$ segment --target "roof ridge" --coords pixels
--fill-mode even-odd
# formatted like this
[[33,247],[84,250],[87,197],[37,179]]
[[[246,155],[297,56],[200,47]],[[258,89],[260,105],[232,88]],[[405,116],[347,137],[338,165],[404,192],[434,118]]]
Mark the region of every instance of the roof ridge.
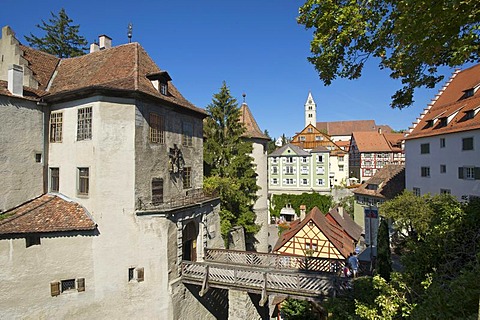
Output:
[[136,41],[134,47],[135,52],[134,75],[134,90],[139,90],[139,49],[139,45]]

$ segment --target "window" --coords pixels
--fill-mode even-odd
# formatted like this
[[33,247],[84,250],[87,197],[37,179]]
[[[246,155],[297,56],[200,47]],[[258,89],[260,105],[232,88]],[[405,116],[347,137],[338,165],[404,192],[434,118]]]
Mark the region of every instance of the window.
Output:
[[318,250],[318,244],[317,240],[307,239],[305,239],[305,250],[309,250],[316,251]]
[[191,167],[184,167],[183,174],[183,188],[186,189],[190,188],[192,187],[191,178]]
[[430,177],[430,167],[421,167],[421,176],[424,177]]
[[308,185],[308,179],[302,179],[301,182],[302,185]]
[[273,165],[274,164],[278,163],[278,157],[273,157],[271,158],[272,160]]
[[466,166],[468,167],[459,167],[459,179],[474,180],[480,180],[480,167]]
[[446,144],[445,138],[440,138],[440,148],[445,148]]
[[75,279],[70,279],[66,280],[62,280],[61,283],[61,291],[62,293],[69,290],[75,290]]
[[302,157],[301,160],[302,163],[308,163],[308,158],[306,157]]
[[325,171],[324,167],[317,167],[316,170],[316,174],[324,174],[325,172]]
[[365,167],[372,167],[372,161],[368,160],[370,161],[365,161],[364,164]]
[[136,267],[130,267],[132,268],[128,268],[128,281],[131,282],[133,281],[140,282],[144,281],[144,269],[143,267],[139,267],[135,268]]
[[322,163],[323,161],[323,155],[317,155],[317,162],[318,162]]
[[312,133],[313,132],[313,128],[309,127],[307,130],[308,133]]
[[466,120],[474,118],[475,114],[475,110],[467,110],[469,111],[465,111],[465,118]]
[[344,170],[344,165],[339,165],[338,167],[340,172],[343,172]]
[[156,143],[163,144],[164,142],[164,119],[163,117],[159,115],[154,113],[150,113],[149,117],[150,137],[150,142],[152,143]]
[[285,180],[285,184],[288,185],[293,185],[294,183],[294,179],[290,178],[286,179]]
[[366,158],[371,158],[372,156],[372,154],[370,153],[365,153],[364,156]]
[[306,166],[302,166],[301,169],[301,174],[308,174],[309,172],[308,167]]
[[323,136],[315,136],[315,141],[322,141],[323,140]]
[[316,182],[317,186],[323,186],[325,184],[325,180],[323,179],[317,179]]
[[372,174],[372,170],[370,169],[365,169],[364,172],[364,176],[371,176]]
[[80,195],[88,195],[89,193],[89,168],[78,168],[78,189],[77,193]]
[[160,92],[161,94],[166,96],[167,94],[168,96],[168,83],[164,82],[160,82]]
[[470,138],[463,138],[462,141],[462,150],[472,150],[474,149],[473,142],[473,137],[468,137]]
[[128,281],[130,281],[134,280],[134,272],[135,268],[128,268]]
[[75,279],[70,279],[58,281],[54,281],[50,283],[51,295],[52,296],[57,296],[61,294],[62,293],[67,293],[76,291],[79,292],[84,292],[85,290],[85,278],[79,278]]
[[449,189],[440,189],[440,193],[443,194],[451,194],[451,190]]
[[429,154],[430,152],[429,143],[424,143],[420,145],[421,153],[422,154]]
[[311,118],[312,116],[312,114],[308,114],[308,117]]
[[285,161],[287,163],[292,163],[295,161],[293,159],[295,158],[291,157],[287,157]]
[[153,178],[152,181],[152,204],[154,205],[158,205],[163,203],[163,179],[161,178]]
[[339,156],[338,159],[339,162],[343,162],[344,160],[344,156]]
[[77,124],[77,141],[88,140],[92,139],[92,107],[88,107],[84,108],[78,109]]
[[301,142],[306,141],[306,137],[304,136],[300,136],[299,139],[299,141],[303,141]]
[[272,166],[271,169],[272,174],[278,174],[278,167],[276,166]]
[[271,182],[272,184],[273,185],[277,185],[278,183],[278,179],[276,178],[272,178]]
[[184,122],[183,125],[182,146],[192,146],[193,144],[193,124],[189,122]]
[[50,191],[53,192],[59,192],[59,168],[50,168]]
[[413,186],[413,190],[412,190],[415,196],[420,196],[421,194],[420,188],[414,187]]
[[40,153],[36,153],[35,156],[35,162],[37,163],[41,163],[42,161],[42,154]]
[[445,164],[441,164],[440,167],[440,173],[446,173],[446,165]]
[[294,168],[292,166],[288,166],[286,167],[285,168],[285,173],[288,174],[294,174]]
[[30,247],[31,246],[37,245],[41,245],[41,243],[40,236],[28,236],[25,238],[26,242],[26,248]]
[[50,142],[53,143],[58,142],[62,142],[62,123],[63,113],[59,112],[55,112],[57,113],[51,113],[50,116]]

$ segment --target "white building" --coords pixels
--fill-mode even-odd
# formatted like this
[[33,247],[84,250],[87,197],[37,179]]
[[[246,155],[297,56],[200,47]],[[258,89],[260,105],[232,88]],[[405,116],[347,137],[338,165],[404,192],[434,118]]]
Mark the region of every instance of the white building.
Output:
[[457,70],[420,116],[414,124],[405,140],[406,168],[406,188],[413,191],[417,194],[431,194],[448,193],[454,195],[460,200],[467,200],[473,196],[480,197],[480,91],[480,64],[461,71]]
[[311,125],[315,126],[316,124],[316,104],[311,93],[312,92],[309,92],[305,105],[304,104],[305,110],[304,108],[305,116],[305,127],[306,127],[311,124]]
[[111,41],[101,41],[103,48],[93,45],[91,53],[75,58],[61,59],[21,45],[9,27],[3,27],[0,42],[2,60],[0,64],[0,145],[5,152],[0,157],[3,187],[0,191],[0,210],[4,211],[0,220],[0,261],[1,277],[0,308],[3,319],[30,318],[175,319],[204,318],[212,315],[179,281],[180,261],[202,259],[204,247],[219,247],[223,245],[218,222],[219,199],[202,194],[203,174],[203,118],[207,115],[184,98],[174,86],[168,73],[157,66],[137,42],[110,48]]

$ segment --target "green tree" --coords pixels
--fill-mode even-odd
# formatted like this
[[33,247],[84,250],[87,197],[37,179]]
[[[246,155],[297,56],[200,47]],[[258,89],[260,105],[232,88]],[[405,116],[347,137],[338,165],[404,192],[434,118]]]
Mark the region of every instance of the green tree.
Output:
[[270,136],[268,130],[265,130],[264,133],[269,139],[268,143],[267,144],[267,154],[269,154],[277,149],[276,145],[275,144],[275,139],[271,137]]
[[312,320],[319,319],[318,314],[314,310],[311,302],[293,299],[286,299],[284,303],[283,303],[281,307],[281,311],[282,317],[286,320]]
[[253,204],[257,198],[256,193],[258,189],[256,182],[256,175],[251,154],[253,148],[252,143],[242,139],[242,135],[245,131],[244,123],[240,122],[240,109],[236,100],[231,96],[230,91],[225,82],[224,82],[219,92],[213,95],[212,103],[208,105],[206,109],[209,116],[204,122],[204,133],[206,140],[204,146],[204,158],[205,174],[204,187],[207,191],[218,190],[221,201],[221,233],[226,240],[228,233],[233,226],[243,226],[247,235],[255,234],[259,230],[259,226],[255,224],[256,215],[253,211]]
[[438,74],[438,68],[443,66],[456,67],[468,62],[477,62],[480,57],[480,3],[476,0],[453,1],[439,0],[379,0],[359,1],[307,0],[299,10],[297,21],[308,29],[313,29],[313,39],[311,43],[312,56],[307,59],[315,66],[322,81],[328,86],[337,77],[355,79],[360,77],[364,66],[368,59],[377,58],[380,69],[391,69],[390,78],[401,80],[403,87],[392,96],[392,107],[402,108],[412,104],[414,89],[421,87],[433,88],[444,77]]
[[30,33],[30,36],[24,36],[30,46],[59,57],[60,58],[65,58],[79,56],[84,54],[86,49],[87,41],[84,37],[79,35],[79,25],[70,25],[74,21],[69,18],[63,7],[57,15],[52,12],[48,23],[43,20],[41,24],[37,24],[38,28],[45,32],[44,37],[38,37]]
[[388,224],[386,219],[382,219],[379,228],[377,238],[377,251],[376,270],[377,274],[383,278],[388,281],[390,280],[390,275],[392,270],[392,266],[390,246]]

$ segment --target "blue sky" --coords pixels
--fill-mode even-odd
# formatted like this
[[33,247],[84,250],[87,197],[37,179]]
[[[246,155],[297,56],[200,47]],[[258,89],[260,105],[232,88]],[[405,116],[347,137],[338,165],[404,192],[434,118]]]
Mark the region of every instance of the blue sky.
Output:
[[[262,130],[267,129],[273,138],[281,135],[292,136],[304,128],[304,105],[310,90],[317,104],[317,121],[332,121],[373,119],[378,124],[386,124],[397,130],[408,128],[439,89],[419,90],[415,96],[415,105],[404,110],[392,109],[389,105],[391,96],[400,86],[399,82],[390,79],[387,71],[378,69],[378,61],[369,61],[361,79],[352,81],[339,79],[327,87],[322,84],[313,66],[307,60],[312,32],[297,24],[296,19],[302,1],[282,0],[273,1],[259,0],[230,1],[220,0],[149,1],[145,0],[128,1],[120,0],[114,1],[2,0],[1,26],[9,25],[23,44],[28,44],[23,37],[31,32],[38,36],[43,35],[36,26],[42,19],[48,21],[51,12],[57,13],[63,7],[74,23],[80,25],[80,33],[91,43],[102,34],[110,35],[114,46],[128,42],[127,27],[129,22],[133,23],[133,41],[140,42],[160,68],[168,71],[175,85],[187,99],[199,107],[206,108],[225,80],[233,95],[241,104],[242,93],[246,93],[246,101]],[[452,71],[447,70],[447,79]]]

